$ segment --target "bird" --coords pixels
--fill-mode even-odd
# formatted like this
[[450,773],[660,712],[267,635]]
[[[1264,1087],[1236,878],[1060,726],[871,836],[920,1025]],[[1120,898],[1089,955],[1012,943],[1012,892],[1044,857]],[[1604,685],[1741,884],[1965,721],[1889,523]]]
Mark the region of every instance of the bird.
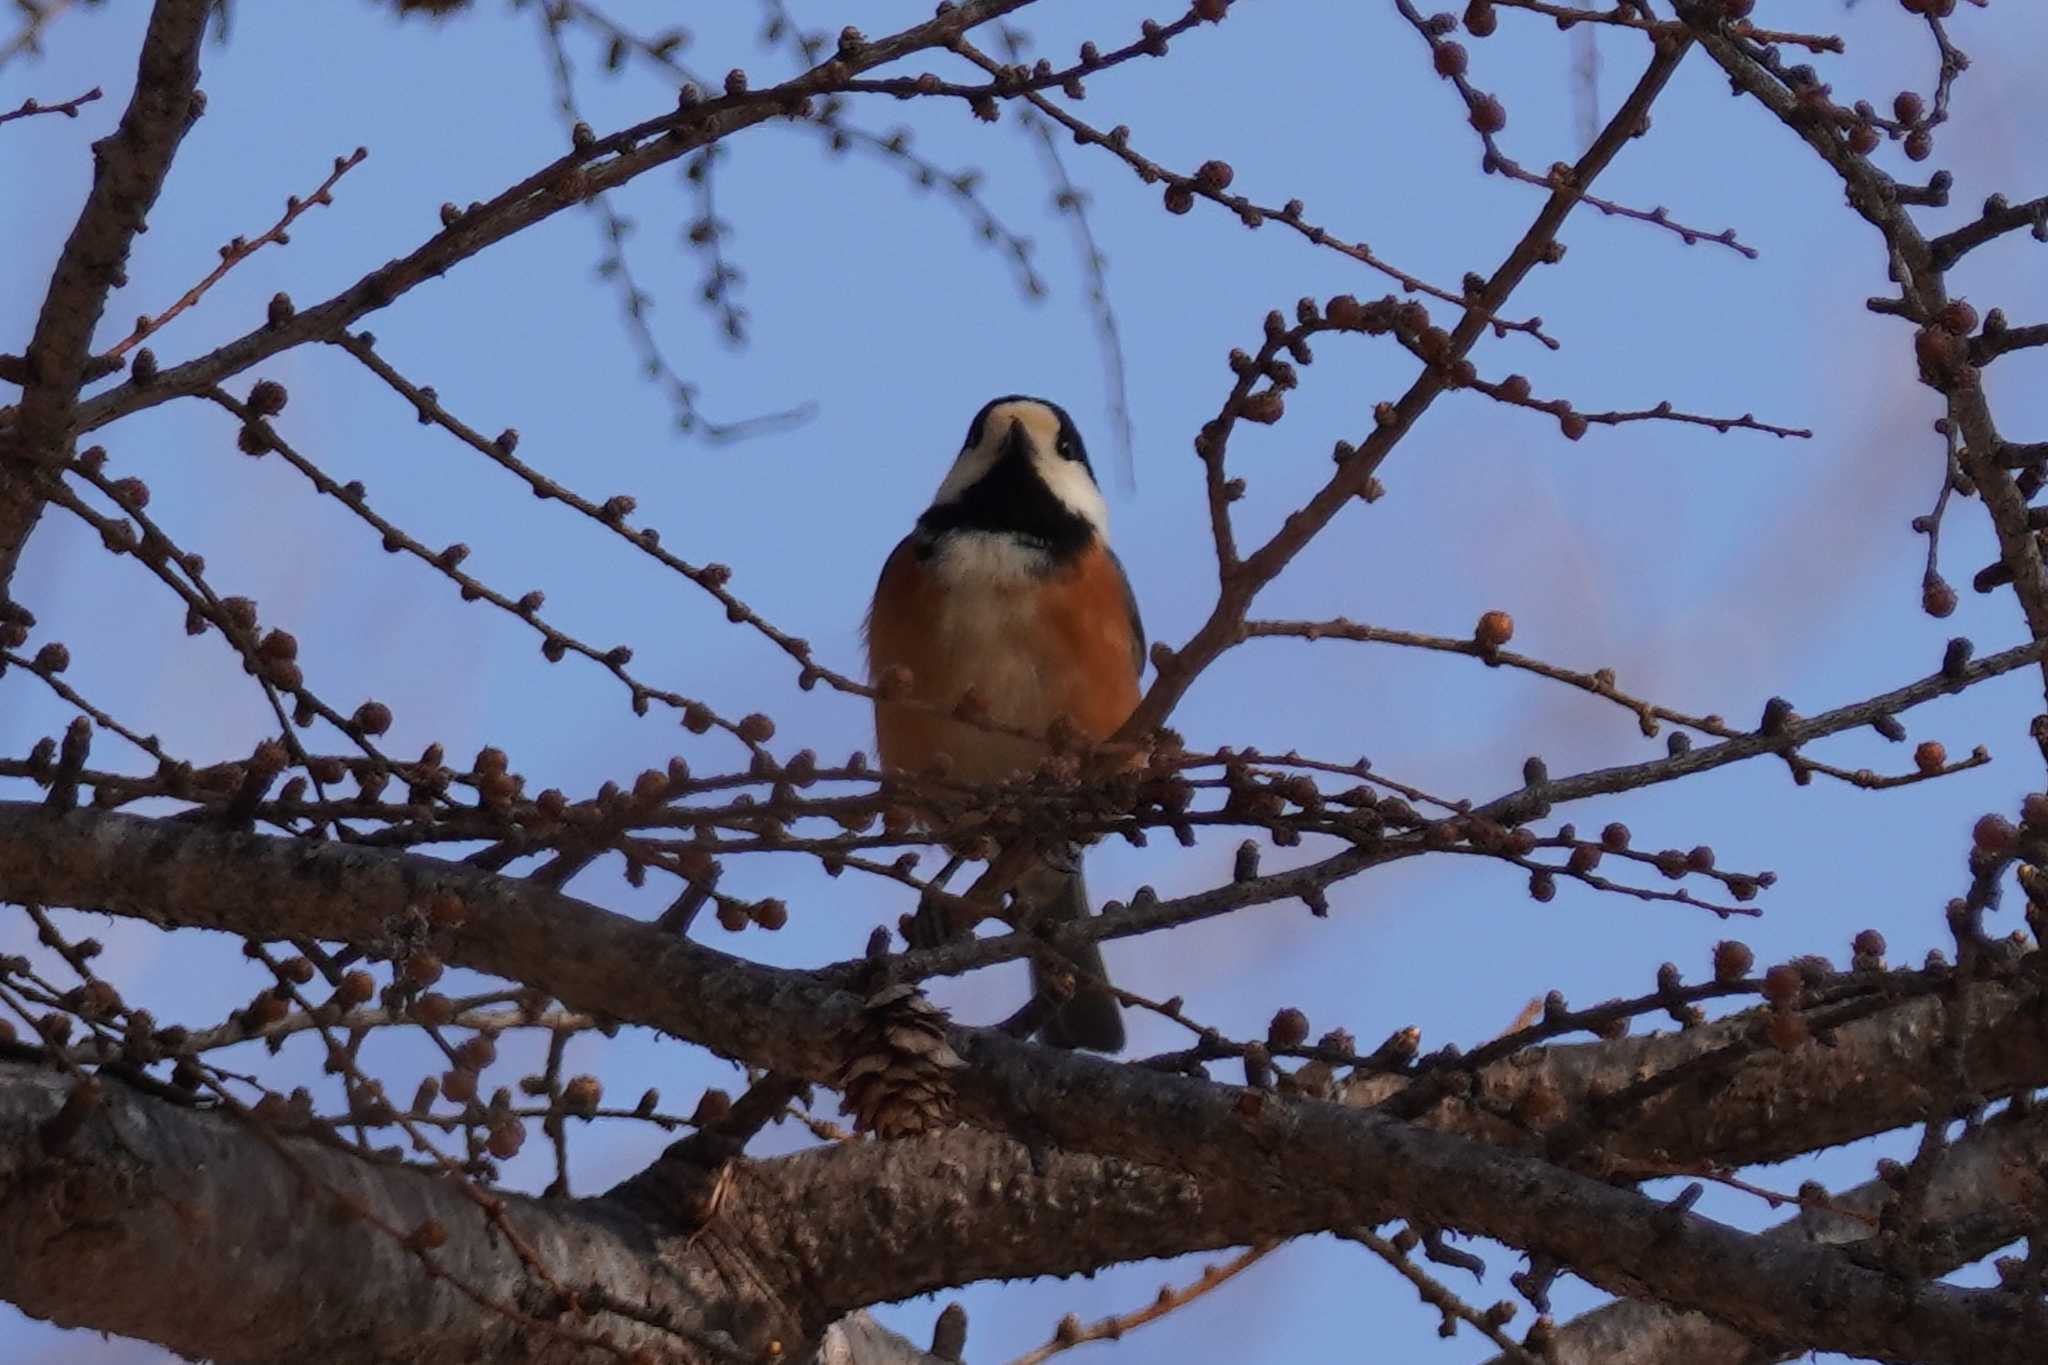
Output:
[[[954,718],[970,691],[989,721],[1041,736],[1062,717],[1090,742],[1109,738],[1137,706],[1146,645],[1140,612],[1123,565],[1107,543],[1108,513],[1080,434],[1066,410],[1042,398],[1009,394],[984,404],[928,506],[885,560],[864,627],[879,756],[886,769],[925,772],[944,759],[953,778],[988,783],[1033,772],[1052,752],[1046,743]],[[1124,1024],[1098,945],[1065,949],[1074,977],[1073,990],[1042,1026],[1039,1037],[1053,1046],[1115,1053],[1125,1045]],[[1091,914],[1077,848],[1045,850],[1016,886],[1016,897],[1050,922],[1078,920]],[[1032,959],[1033,993],[1052,993],[1045,965]]]

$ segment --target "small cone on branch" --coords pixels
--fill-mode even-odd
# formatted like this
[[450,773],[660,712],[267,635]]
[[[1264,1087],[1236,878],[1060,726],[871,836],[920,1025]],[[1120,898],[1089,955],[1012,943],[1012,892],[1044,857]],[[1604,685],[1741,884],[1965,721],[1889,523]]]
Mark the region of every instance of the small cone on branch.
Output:
[[946,1015],[912,985],[898,984],[882,987],[867,999],[862,1014],[843,1031],[848,1060],[836,1080],[859,1131],[871,1131],[883,1138],[912,1136],[954,1125],[954,1095],[948,1072],[966,1065],[945,1040]]

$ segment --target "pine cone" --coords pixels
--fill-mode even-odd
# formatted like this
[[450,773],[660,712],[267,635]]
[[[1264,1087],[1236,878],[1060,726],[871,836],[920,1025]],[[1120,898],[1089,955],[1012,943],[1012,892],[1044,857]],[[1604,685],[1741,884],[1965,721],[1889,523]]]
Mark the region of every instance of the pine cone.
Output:
[[954,1092],[947,1073],[966,1064],[945,1042],[946,1013],[930,1003],[914,985],[900,984],[885,986],[869,997],[861,1015],[843,1031],[848,1061],[835,1080],[855,1118],[856,1131],[871,1131],[883,1138],[913,1136],[953,1125]]

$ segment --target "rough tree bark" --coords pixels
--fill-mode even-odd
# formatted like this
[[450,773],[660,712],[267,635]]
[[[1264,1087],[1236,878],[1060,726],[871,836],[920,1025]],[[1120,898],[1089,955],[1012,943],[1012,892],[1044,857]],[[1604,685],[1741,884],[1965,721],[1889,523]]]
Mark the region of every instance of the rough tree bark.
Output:
[[156,5],[142,49],[135,92],[115,133],[95,146],[94,184],[53,272],[26,356],[23,393],[9,423],[0,426],[0,598],[4,598],[21,552],[41,512],[43,499],[36,492],[37,467],[53,466],[68,454],[92,338],[113,288],[124,280],[128,250],[158,196],[183,135],[204,108],[198,91],[200,39],[210,7],[208,0],[178,0]]
[[[986,1030],[952,1027],[947,1039],[968,1063],[956,1080],[960,1113],[980,1126],[1062,1149],[1050,1170],[1085,1153],[1117,1163],[1085,1199],[1021,1190],[959,1158],[997,1140],[976,1134],[831,1150],[781,1166],[796,1187],[769,1182],[753,1204],[754,1164],[710,1224],[745,1272],[742,1291],[707,1295],[782,1342],[807,1342],[845,1311],[968,1280],[1083,1270],[1138,1257],[1257,1241],[1405,1215],[1552,1255],[1601,1287],[1706,1312],[1746,1333],[1887,1358],[2030,1360],[2037,1335],[2020,1306],[1999,1292],[1924,1288],[1908,1323],[1887,1319],[1888,1276],[1807,1244],[1758,1238],[1503,1147],[1397,1121],[1381,1110],[1265,1094],[1048,1051]],[[530,983],[569,1005],[648,1025],[775,1072],[830,1083],[842,1062],[834,1040],[861,1011],[860,998],[818,975],[749,964],[525,881],[389,851],[299,841],[137,817],[0,804],[0,884],[25,901],[99,909],[185,930],[358,941],[423,897],[453,890],[469,910],[448,946],[449,961]],[[1783,1072],[1755,1059],[1760,1075],[1712,1079],[1728,1125],[1688,1123],[1686,1097],[1678,1095],[1649,1144],[1603,1155],[1621,1162],[1653,1153],[1668,1163],[1749,1158],[1812,1145],[1774,1130],[1814,1121],[1777,1104]],[[1889,1065],[1933,1045],[1937,1011],[1908,1004],[1824,1052],[1845,1096],[1866,1097],[1862,1131],[1882,1131],[1925,1115],[1925,1094],[1884,1080]],[[2048,1080],[2037,1016],[1987,984],[1966,999],[1989,1080],[2011,1089]],[[1691,1037],[1606,1044],[1621,1075],[1661,1048],[1698,1056],[1746,1025],[1739,1021]],[[922,1180],[833,1175],[835,1163],[912,1161],[923,1143],[940,1172]],[[1500,1064],[1508,1089],[1578,1085],[1570,1068],[1517,1057]],[[692,1214],[667,1199],[658,1173],[618,1192],[687,1234]],[[921,1229],[885,1261],[866,1250],[888,1224]],[[1835,1113],[1818,1120],[1835,1141],[1854,1135],[1854,1121]],[[488,1343],[480,1317],[469,1351]]]
[[[0,771],[48,789],[40,802],[0,801],[0,901],[21,905],[84,984],[63,992],[0,958],[6,1000],[38,1036],[0,1029],[0,1297],[35,1315],[229,1362],[723,1362],[815,1358],[821,1365],[927,1365],[926,1355],[861,1311],[985,1279],[1085,1273],[1108,1265],[1404,1221],[1494,1239],[1622,1300],[1557,1328],[1542,1327],[1554,1365],[1751,1365],[1830,1349],[1890,1361],[2003,1364],[2041,1359],[2048,1125],[2031,1095],[2048,1083],[2048,971],[2036,944],[1992,941],[1981,928],[2009,869],[2048,916],[2048,803],[1977,830],[1969,893],[1949,910],[1957,961],[1887,968],[1880,939],[1845,970],[1792,962],[1753,976],[1749,949],[1722,944],[1710,982],[1541,1021],[1465,1056],[1382,1049],[1360,1056],[1344,1034],[1308,1043],[1277,1016],[1266,1044],[1203,1032],[1188,1052],[1144,1065],[1065,1053],[901,1009],[915,982],[1045,952],[1059,939],[1153,933],[1259,904],[1300,897],[1398,859],[1453,849],[1555,877],[1627,855],[1627,835],[1543,838],[1530,828],[1566,802],[1781,758],[1798,779],[1822,768],[1802,747],[2048,660],[2048,576],[2029,498],[2048,482],[2048,451],[1998,434],[1980,370],[2007,350],[2048,341],[1986,331],[1951,299],[1945,272],[1969,250],[2019,226],[2048,234],[2048,200],[1929,239],[1905,211],[1947,192],[1898,184],[1868,160],[1880,126],[1924,137],[1944,114],[1959,67],[1934,3],[1943,81],[1933,122],[1829,104],[1826,87],[1779,60],[1779,43],[1827,51],[1813,36],[1759,32],[1734,0],[1576,10],[1498,0],[1567,23],[1608,23],[1647,39],[1648,59],[1618,110],[1576,163],[1536,176],[1503,159],[1499,103],[1467,81],[1450,17],[1424,18],[1405,0],[1393,8],[1424,40],[1484,142],[1488,167],[1542,188],[1544,204],[1492,276],[1468,275],[1458,293],[1425,286],[1303,218],[1229,193],[1233,172],[1220,161],[1181,176],[1047,98],[1224,16],[1215,0],[1067,71],[991,61],[973,45],[976,28],[1030,0],[972,0],[875,42],[849,28],[770,90],[688,88],[675,109],[604,138],[576,124],[572,151],[467,211],[447,206],[441,232],[304,310],[275,306],[263,327],[169,369],[139,367],[91,397],[84,386],[123,367],[92,338],[187,129],[205,107],[197,80],[208,0],[155,0],[130,100],[53,270],[31,337],[0,369],[24,391],[0,412],[0,629],[28,638],[8,595],[24,545],[47,503],[137,555],[179,590],[196,631],[218,629],[268,691],[284,737],[234,769],[224,791],[166,757],[153,778],[85,769],[91,725]],[[1460,388],[1579,418],[1487,382],[1466,358],[1488,332],[1544,335],[1501,315],[1697,48],[1736,88],[1794,132],[1883,236],[1898,297],[1876,305],[1915,323],[1922,380],[1944,397],[1956,488],[1985,506],[2000,547],[1980,586],[2012,585],[2029,636],[1994,654],[1956,646],[1926,678],[1805,719],[1774,701],[1753,732],[1623,699],[1610,677],[1548,671],[1707,739],[1660,759],[1554,778],[1532,759],[1522,786],[1484,804],[1325,793],[1304,772],[1365,778],[1365,769],[1312,761],[1267,780],[1240,753],[1192,757],[1160,738],[1144,779],[1177,780],[1202,763],[1222,773],[1218,808],[1195,814],[1297,843],[1303,832],[1340,841],[1322,861],[1265,876],[1242,854],[1230,882],[1040,933],[1019,933],[783,970],[706,946],[501,870],[528,852],[652,865],[701,895],[715,886],[692,858],[760,851],[786,833],[756,807],[718,823],[682,801],[687,764],[576,805],[602,839],[478,757],[474,804],[435,806],[452,774],[438,758],[402,764],[371,746],[387,726],[318,703],[293,663],[297,646],[223,606],[186,555],[145,521],[105,520],[72,494],[86,486],[141,520],[144,497],[109,486],[77,437],[181,397],[216,402],[243,423],[244,449],[284,451],[318,489],[360,506],[265,424],[279,409],[217,390],[258,362],[315,342],[337,346],[436,426],[659,556],[653,533],[627,525],[632,500],[585,500],[513,459],[516,432],[486,439],[347,329],[478,251],[773,118],[858,95],[960,100],[991,118],[1002,101],[1166,184],[1169,209],[1201,198],[1253,225],[1275,221],[1448,309],[1443,327],[1414,299],[1305,301],[1234,358],[1231,397],[1200,429],[1219,585],[1213,610],[1180,648],[1159,647],[1154,685],[1123,738],[1146,745],[1202,670],[1231,647],[1261,635],[1367,640],[1370,630],[1249,620],[1257,595],[1352,501],[1438,396]],[[275,1096],[235,1100],[201,1061],[143,1024],[43,915],[49,907],[293,947],[267,1016],[238,1011],[235,1041],[351,1027],[372,995],[353,963],[394,969],[384,1022],[422,1023],[391,924],[427,924],[437,977],[443,961],[513,983],[607,1023],[639,1025],[742,1064],[758,1079],[658,1161],[594,1198],[530,1197],[491,1189],[449,1161],[356,1144]],[[1269,425],[1328,330],[1393,338],[1421,364],[1404,394],[1265,543],[1240,554],[1223,449],[1239,420]],[[1656,1199],[1643,1182],[1673,1175],[1732,1180],[1735,1171],[1919,1125],[1920,1156],[1839,1196],[1802,1190],[1800,1215],[1768,1233],[1745,1232]],[[745,1143],[809,1085],[852,1091],[880,1036],[890,1075],[939,1117],[867,1139],[748,1160]],[[760,716],[734,722],[664,693],[694,731],[726,730],[754,765],[733,786],[773,784],[773,804],[797,810],[816,762],[770,754]],[[1193,838],[1194,785],[1048,817]],[[801,682],[867,695],[725,589],[725,572],[662,559],[801,666]],[[359,769],[299,749],[282,697],[362,750]],[[950,53],[979,68],[986,84],[866,74],[908,55]],[[889,807],[807,807],[799,818],[881,817],[885,836],[829,847],[842,860],[901,846]],[[1939,1277],[2022,1238],[2000,1289],[1959,1289]],[[1738,900],[1756,881],[1679,852],[1638,858],[1666,875],[1713,877]],[[1000,867],[988,830],[1043,833],[973,811],[950,835]],[[1510,626],[1428,646],[1503,657]],[[379,844],[500,842],[466,862]],[[0,662],[56,686],[63,653]],[[172,796],[183,814],[145,816],[97,807]],[[270,795],[295,766],[319,797]],[[980,915],[988,887],[933,900]],[[1632,1021],[1662,1011],[1684,1023],[1626,1037]],[[378,1124],[392,1107],[359,1088],[347,1093]],[[1705,1023],[1707,1000],[1764,1002]],[[1462,21],[1476,36],[1497,22],[1488,0]],[[324,1003],[294,995],[320,960]],[[1207,1067],[1241,1065],[1245,1083],[1216,1080]]]

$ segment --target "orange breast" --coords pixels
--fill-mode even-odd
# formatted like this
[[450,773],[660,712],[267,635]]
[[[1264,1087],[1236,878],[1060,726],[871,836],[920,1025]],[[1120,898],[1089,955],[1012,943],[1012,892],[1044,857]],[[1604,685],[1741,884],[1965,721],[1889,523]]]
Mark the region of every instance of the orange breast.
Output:
[[939,712],[887,701],[876,703],[877,745],[884,765],[915,772],[948,755],[957,774],[971,781],[992,780],[1031,769],[1046,756],[1043,744],[975,728],[944,715],[972,688],[994,720],[1040,733],[1063,714],[1090,740],[1106,739],[1128,717],[1138,701],[1138,667],[1123,575],[1099,542],[1046,573],[1021,576],[959,572],[921,562],[907,539],[885,565],[867,627],[870,675],[878,683],[898,666],[910,673],[909,697],[941,708]]

